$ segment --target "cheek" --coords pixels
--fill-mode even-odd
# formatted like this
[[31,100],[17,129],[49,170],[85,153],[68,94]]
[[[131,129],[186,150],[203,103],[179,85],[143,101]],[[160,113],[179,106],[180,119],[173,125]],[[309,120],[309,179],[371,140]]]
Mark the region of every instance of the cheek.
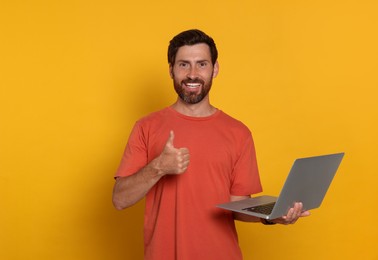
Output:
[[207,81],[209,81],[213,79],[216,75],[213,71],[207,71],[207,72],[202,74],[201,77]]
[[180,81],[186,78],[186,73],[183,71],[175,70],[171,72],[171,78],[177,81]]

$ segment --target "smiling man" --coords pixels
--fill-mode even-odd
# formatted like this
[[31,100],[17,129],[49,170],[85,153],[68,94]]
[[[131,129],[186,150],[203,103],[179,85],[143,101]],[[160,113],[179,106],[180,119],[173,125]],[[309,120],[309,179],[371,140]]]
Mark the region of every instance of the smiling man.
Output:
[[[237,236],[234,220],[260,222],[260,219],[242,214],[236,214],[217,208],[216,204],[247,198],[262,190],[257,166],[254,144],[251,133],[245,125],[212,105],[209,98],[212,82],[219,72],[218,55],[216,46],[212,38],[198,30],[189,30],[179,34],[171,40],[168,50],[169,69],[175,90],[178,95],[176,102],[172,105],[149,115],[137,121],[132,131],[117,173],[113,193],[113,202],[116,208],[121,210],[131,206],[146,196],[144,231],[145,259],[151,260],[198,259],[236,260],[242,258]],[[275,220],[272,223],[293,224],[300,216],[307,216],[309,212],[302,212],[302,204],[296,203],[286,216]]]

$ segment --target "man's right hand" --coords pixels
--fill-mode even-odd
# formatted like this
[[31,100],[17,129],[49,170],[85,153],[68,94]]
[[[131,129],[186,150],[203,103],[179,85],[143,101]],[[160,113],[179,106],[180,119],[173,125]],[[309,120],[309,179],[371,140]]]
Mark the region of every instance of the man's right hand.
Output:
[[168,139],[162,152],[158,158],[157,167],[161,175],[170,174],[180,174],[184,173],[187,169],[190,161],[190,156],[188,148],[175,148],[173,143],[174,139],[174,132],[170,130],[170,134]]
[[173,131],[172,130],[161,154],[144,167],[134,174],[126,177],[118,177],[114,186],[113,193],[113,203],[116,208],[120,210],[131,206],[144,197],[147,193],[160,179],[162,177],[167,174],[181,174],[186,171],[190,161],[189,150],[186,148],[175,148],[173,143],[174,139],[174,135]]

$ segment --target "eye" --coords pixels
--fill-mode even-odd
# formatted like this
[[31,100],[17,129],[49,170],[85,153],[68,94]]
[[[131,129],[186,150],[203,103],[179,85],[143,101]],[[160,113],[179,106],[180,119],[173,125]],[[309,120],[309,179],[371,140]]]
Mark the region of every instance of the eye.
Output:
[[207,66],[207,62],[201,62],[197,65],[201,68],[205,68]]
[[188,67],[188,63],[183,62],[179,62],[181,63],[178,63],[178,67],[181,68],[187,68]]

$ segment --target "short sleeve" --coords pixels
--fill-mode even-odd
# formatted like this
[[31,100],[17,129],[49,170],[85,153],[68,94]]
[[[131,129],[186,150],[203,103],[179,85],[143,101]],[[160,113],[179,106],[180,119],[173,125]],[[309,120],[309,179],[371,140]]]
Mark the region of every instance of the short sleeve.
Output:
[[147,147],[145,137],[143,131],[138,121],[134,126],[129,137],[128,142],[124,151],[122,159],[119,167],[116,173],[115,177],[122,177],[129,176],[137,172],[147,164]]
[[231,195],[239,196],[243,196],[258,193],[262,191],[262,186],[260,180],[257,162],[255,149],[253,140],[250,134],[249,137],[245,141],[243,148],[233,170],[233,176],[232,183],[230,191]]

